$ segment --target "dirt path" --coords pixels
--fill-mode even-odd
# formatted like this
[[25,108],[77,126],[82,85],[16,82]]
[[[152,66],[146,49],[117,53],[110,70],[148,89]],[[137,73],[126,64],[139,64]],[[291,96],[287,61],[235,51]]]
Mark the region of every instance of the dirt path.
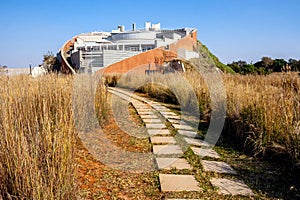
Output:
[[250,189],[246,183],[250,180],[244,182],[245,174],[240,174],[239,165],[233,160],[239,160],[233,156],[229,160],[219,147],[215,147],[206,142],[203,137],[192,124],[187,121],[182,120],[180,115],[162,104],[134,94],[127,90],[115,88],[110,88],[112,107],[109,122],[95,133],[86,134],[81,141],[80,146],[79,166],[82,197],[84,199],[254,199],[258,198],[269,199],[266,195],[257,192],[252,184]]

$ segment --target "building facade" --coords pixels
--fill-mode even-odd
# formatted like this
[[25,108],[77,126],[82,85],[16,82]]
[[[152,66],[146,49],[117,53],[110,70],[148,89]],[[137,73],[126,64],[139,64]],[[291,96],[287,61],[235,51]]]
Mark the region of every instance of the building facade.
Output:
[[[118,26],[118,29],[110,32],[94,32],[81,34],[68,41],[62,48],[60,53],[63,58],[62,59],[65,68],[72,68],[71,72],[86,72],[107,71],[114,71],[108,68],[116,69],[117,73],[124,73],[136,65],[141,65],[148,64],[147,69],[143,69],[141,73],[145,73],[145,70],[151,70],[151,63],[156,63],[154,68],[163,65],[165,61],[174,58],[191,59],[189,58],[197,57],[197,53],[193,51],[192,45],[195,45],[196,37],[196,29],[188,28],[169,30],[162,30],[160,24],[152,24],[146,21],[144,30],[137,30],[134,23],[131,30],[125,30],[125,26]],[[147,56],[143,62],[126,63],[131,66],[123,66],[126,61],[133,60],[129,58],[146,57],[144,56],[149,54],[150,58]],[[188,39],[192,40],[194,42],[181,42]],[[184,43],[177,47],[177,43]],[[122,69],[117,69],[116,64]]]

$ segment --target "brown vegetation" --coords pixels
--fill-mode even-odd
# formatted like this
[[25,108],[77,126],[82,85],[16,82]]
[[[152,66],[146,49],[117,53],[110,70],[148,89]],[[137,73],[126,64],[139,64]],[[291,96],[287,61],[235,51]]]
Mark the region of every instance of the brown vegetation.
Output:
[[[0,198],[7,199],[75,199],[79,196],[89,198],[104,198],[111,196],[118,198],[160,198],[156,174],[152,173],[139,174],[125,173],[108,167],[94,159],[82,145],[78,137],[74,121],[80,121],[84,127],[90,123],[91,115],[96,107],[97,122],[102,123],[104,132],[115,145],[132,152],[149,152],[151,147],[147,140],[137,140],[127,135],[111,120],[105,123],[111,114],[107,92],[101,81],[96,82],[98,86],[93,90],[80,83],[88,83],[86,78],[63,77],[52,75],[47,75],[36,79],[26,76],[0,77],[0,132],[1,136],[0,145]],[[297,76],[290,74],[276,74],[278,75],[259,76],[222,75],[227,97],[227,114],[223,137],[232,141],[236,144],[243,144],[245,148],[254,155],[266,158],[273,157],[281,161],[281,165],[286,164],[295,168],[299,165],[300,138],[299,133],[300,109],[299,96],[300,82]],[[125,87],[138,87],[139,90],[163,101],[182,102],[182,108],[198,104],[201,115],[201,120],[209,120],[211,112],[210,93],[203,77],[193,71],[181,74],[142,76],[136,77],[132,75],[122,78],[118,85]],[[186,80],[194,90],[187,90],[184,84]],[[95,99],[89,98],[90,93],[96,90]],[[196,102],[192,102],[191,93],[196,93]],[[119,78],[111,78],[115,85]],[[140,124],[139,118],[130,118]],[[131,115],[135,116],[133,109],[129,109]],[[80,113],[81,119],[75,118]]]
[[18,76],[14,77],[1,77],[0,82],[1,86],[0,95],[0,132],[1,136],[0,145],[0,197],[7,199],[74,199],[76,194],[76,186],[75,181],[76,171],[76,167],[73,163],[75,154],[75,148],[76,136],[73,122],[71,104],[72,79],[63,77],[47,76],[42,78],[36,79],[26,76]]
[[[300,80],[298,76],[294,74],[285,73],[283,74],[274,74],[266,76],[252,75],[249,76],[221,74],[226,92],[226,97],[227,112],[225,127],[223,131],[223,139],[235,139],[234,142],[237,146],[243,145],[244,149],[256,156],[267,158],[274,156],[275,159],[284,157],[292,163],[288,163],[292,168],[299,166],[300,156],[300,137],[299,133],[300,125]],[[210,93],[206,83],[210,81],[215,81],[214,76],[207,74],[205,79],[200,74],[193,72],[188,72],[183,74],[156,75],[150,76],[140,76],[129,75],[121,77],[117,86],[133,88],[149,95],[162,101],[180,102],[181,109],[191,105],[197,105],[191,100],[192,93],[196,94],[202,120],[209,120],[211,109]],[[185,81],[186,79],[194,90],[187,90]],[[217,96],[218,92],[213,91]]]

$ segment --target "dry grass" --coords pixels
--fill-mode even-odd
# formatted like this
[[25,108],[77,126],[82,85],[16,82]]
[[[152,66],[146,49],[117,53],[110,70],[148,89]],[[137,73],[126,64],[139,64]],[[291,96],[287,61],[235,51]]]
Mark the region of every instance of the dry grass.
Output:
[[101,122],[105,121],[107,106],[106,93],[105,88],[102,83],[96,82],[96,92],[95,99],[84,95],[91,92],[90,87],[85,87],[87,80],[96,81],[87,77],[70,77],[62,76],[49,75],[33,79],[35,78],[27,76],[4,76],[0,77],[0,132],[1,136],[0,143],[0,198],[7,199],[76,199],[78,194],[77,179],[77,166],[74,161],[76,156],[76,147],[78,139],[76,127],[74,122],[80,122],[78,127],[85,127],[88,117],[80,114],[88,114],[93,111],[95,106],[98,119]]
[[295,162],[299,162],[300,158],[300,137],[299,133],[300,117],[300,78],[291,74],[278,74],[280,75],[262,76],[225,76],[224,78],[226,83],[228,108],[227,109],[229,125],[233,126],[235,124],[235,136],[246,139],[246,145],[252,149],[254,154],[263,156],[274,151],[288,154],[291,159]]
[[[242,144],[247,149],[253,154],[257,156],[268,157],[278,154],[282,154],[292,161],[292,166],[299,166],[300,154],[300,137],[299,133],[300,125],[300,80],[298,76],[294,74],[281,74],[265,76],[252,76],[230,75],[224,74],[222,78],[226,92],[227,116],[224,131],[224,137],[234,138],[238,145]],[[187,72],[183,74],[176,74],[145,76],[126,75],[120,78],[118,86],[132,88],[165,102],[169,101],[180,104],[181,108],[190,107],[189,111],[198,106],[201,114],[201,120],[209,120],[212,108],[210,97],[215,94],[215,99],[218,99],[218,95],[223,95],[219,87],[214,88],[213,93],[209,91],[206,83],[216,81],[215,77],[210,75],[207,71],[202,73],[202,77],[199,73],[191,72]],[[197,102],[193,102],[192,93],[196,94]],[[193,90],[187,88],[186,80]]]
[[[76,199],[78,191],[77,180],[81,180],[81,189],[94,193],[85,196],[96,198],[96,194],[88,188],[82,187],[94,187],[96,183],[105,188],[97,190],[102,198],[112,194],[117,198],[127,197],[132,198],[140,191],[138,187],[144,188],[140,198],[160,198],[154,173],[141,176],[113,171],[91,158],[86,161],[84,156],[89,154],[80,150],[81,155],[76,155],[78,144],[77,130],[86,131],[99,123],[104,124],[104,131],[108,136],[112,129],[117,133],[109,136],[116,145],[131,151],[148,152],[150,147],[144,140],[133,140],[126,136],[119,141],[118,137],[122,132],[115,129],[114,123],[104,123],[111,114],[109,110],[109,98],[101,80],[93,79],[83,76],[76,79],[72,77],[59,77],[50,75],[35,79],[26,76],[0,77],[0,132],[1,136],[0,145],[0,198],[7,199]],[[227,118],[224,131],[224,136],[237,139],[238,143],[247,144],[247,148],[252,150],[255,155],[266,156],[275,151],[280,151],[289,157],[294,167],[299,163],[300,140],[299,136],[300,114],[299,92],[300,82],[298,77],[288,74],[266,76],[250,76],[226,75],[222,76],[227,93]],[[202,120],[208,120],[211,113],[210,93],[203,77],[196,73],[190,72],[184,74],[170,75],[140,76],[136,77],[132,75],[121,78],[120,86],[138,89],[162,101],[170,101],[180,103],[182,108],[188,108],[192,110],[197,105],[201,113]],[[78,178],[77,163],[73,161],[80,156],[80,164],[84,166],[78,171],[87,170],[83,176],[94,176],[87,180],[83,177]],[[99,181],[94,180],[98,175],[103,178],[105,186]],[[133,182],[129,188],[135,188],[130,191],[126,186],[129,180]],[[97,168],[94,174],[89,174],[91,168]],[[187,81],[192,89],[187,90]],[[91,98],[95,90],[96,92],[95,99]],[[93,166],[86,165],[90,160]],[[115,82],[119,77],[110,79]],[[192,96],[196,94],[196,100],[193,100]],[[124,184],[116,184],[123,181]]]
[[1,194],[4,199],[70,199],[75,198],[76,193],[75,176],[76,167],[72,164],[75,152],[74,150],[76,138],[72,115],[71,103],[72,79],[49,76],[37,79],[33,79],[27,76],[17,76],[15,77],[1,77],[0,106],[0,132],[1,136],[0,145],[0,188]]

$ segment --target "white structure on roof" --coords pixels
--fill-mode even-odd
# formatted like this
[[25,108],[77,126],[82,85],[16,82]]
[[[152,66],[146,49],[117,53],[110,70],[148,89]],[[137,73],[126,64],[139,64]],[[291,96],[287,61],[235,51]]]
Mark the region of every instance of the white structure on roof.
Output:
[[[145,22],[145,30],[136,30],[136,25],[133,24],[132,30],[125,30],[125,27],[119,25],[117,30],[113,30],[110,32],[94,32],[81,34],[75,38],[74,49],[70,51],[72,67],[73,66],[80,71],[93,72],[130,57],[155,48],[168,45],[177,41],[191,33],[194,29],[187,28],[171,30],[161,30],[161,26],[160,23],[155,24],[151,24],[151,22]],[[186,52],[180,54],[186,56]]]

